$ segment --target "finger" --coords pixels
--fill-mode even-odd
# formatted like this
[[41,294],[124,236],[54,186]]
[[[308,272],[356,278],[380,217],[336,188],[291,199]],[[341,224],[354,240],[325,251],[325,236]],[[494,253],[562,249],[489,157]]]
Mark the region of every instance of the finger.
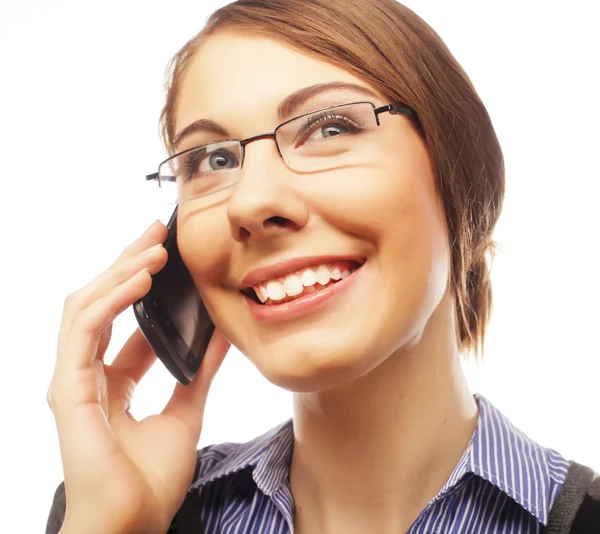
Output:
[[82,309],[88,306],[96,300],[104,295],[115,286],[124,282],[142,270],[146,268],[151,275],[155,274],[163,268],[167,261],[168,256],[163,246],[159,243],[145,250],[133,257],[127,257],[116,262],[106,271],[98,275],[87,285],[77,292],[75,306],[76,309]]
[[157,359],[155,354],[140,330],[138,328],[130,337],[112,363],[110,368],[124,375],[133,380],[136,384],[139,383]]
[[146,249],[157,243],[164,243],[167,235],[167,227],[158,220],[156,220],[147,228],[141,236],[124,249],[119,257],[134,256]]
[[57,369],[61,369],[74,371],[86,369],[96,357],[98,351],[101,335],[121,312],[148,292],[151,285],[151,278],[149,273],[144,270],[138,273],[128,280],[114,288],[105,296],[99,299],[87,308],[76,315],[73,320],[72,326],[57,357]]
[[[166,260],[164,253],[160,252],[160,248],[152,248],[158,245],[162,245],[166,239],[167,227],[157,220],[152,223],[140,237],[126,248],[106,271],[92,280],[87,286],[69,295],[65,301],[63,315],[64,319],[59,332],[59,345],[66,329],[68,333],[73,315],[90,304],[94,300],[98,289],[106,282],[107,274],[111,275],[116,274],[115,280],[119,283],[132,276],[144,267],[149,268],[151,274],[155,274],[163,267]],[[149,260],[149,264],[144,264],[144,260]],[[133,259],[134,261],[123,261]]]
[[99,339],[97,352],[96,353],[96,358],[104,363],[104,357],[109,345],[112,334],[112,323],[102,333]]
[[152,275],[159,271],[167,262],[167,253],[159,243],[155,248],[150,248],[133,258],[129,258],[116,264],[109,270],[98,276],[84,288],[69,297],[65,303],[63,318],[59,332],[58,351],[61,352],[64,341],[72,327],[75,317],[97,300],[103,297],[114,287],[123,283],[145,269]]
[[200,435],[204,410],[210,386],[231,345],[219,331],[215,329],[198,373],[190,385],[184,386],[178,382],[172,396],[162,412],[165,415],[170,415],[179,419],[188,427],[197,441]]
[[127,280],[143,269],[148,269],[151,275],[157,273],[166,263],[168,256],[160,242],[133,257],[120,258],[107,270],[93,278],[86,286],[72,294],[66,299],[64,313],[66,331],[70,326],[74,315],[91,304],[96,300],[104,295],[113,287]]

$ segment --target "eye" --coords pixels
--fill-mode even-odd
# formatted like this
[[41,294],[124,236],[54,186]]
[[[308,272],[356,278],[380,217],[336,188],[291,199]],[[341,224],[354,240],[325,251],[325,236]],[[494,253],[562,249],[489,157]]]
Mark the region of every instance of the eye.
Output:
[[206,155],[206,156],[202,161],[199,168],[200,172],[209,172],[238,167],[238,161],[236,156],[227,150],[220,150]]
[[339,124],[329,124],[320,128],[320,132],[324,138],[331,137],[346,133],[350,130],[343,125]]
[[361,133],[364,129],[348,116],[327,112],[327,113],[310,117],[297,134],[296,137],[295,147],[306,142],[320,142],[346,135]]
[[224,149],[220,149],[209,153],[205,152],[200,152],[196,153],[186,161],[186,178],[191,179],[195,177],[219,171],[237,168],[239,164],[237,156],[229,150]]

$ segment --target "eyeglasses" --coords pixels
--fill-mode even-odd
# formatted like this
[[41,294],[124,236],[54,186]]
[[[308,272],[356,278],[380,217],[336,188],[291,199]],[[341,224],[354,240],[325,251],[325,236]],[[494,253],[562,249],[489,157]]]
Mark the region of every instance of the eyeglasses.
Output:
[[376,134],[380,122],[379,115],[388,112],[393,115],[399,114],[416,118],[416,113],[408,107],[390,104],[379,107],[370,102],[357,102],[326,108],[299,116],[282,123],[271,133],[267,133],[240,140],[224,140],[185,150],[166,159],[159,165],[158,172],[146,176],[147,180],[158,180],[164,202],[171,204],[182,203],[221,191],[237,183],[240,177],[244,159],[246,144],[262,139],[273,138],[282,159],[291,170],[300,173],[309,173],[360,164],[371,161],[374,149],[377,145]]

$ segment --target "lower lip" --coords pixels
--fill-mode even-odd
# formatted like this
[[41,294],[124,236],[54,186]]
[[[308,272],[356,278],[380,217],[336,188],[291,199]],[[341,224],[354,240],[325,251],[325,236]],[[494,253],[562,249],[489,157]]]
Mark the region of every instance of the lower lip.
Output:
[[365,264],[355,271],[349,276],[326,288],[285,303],[279,304],[266,305],[258,303],[248,296],[244,295],[249,307],[255,318],[262,322],[282,322],[296,319],[300,317],[311,313],[323,307],[352,284]]

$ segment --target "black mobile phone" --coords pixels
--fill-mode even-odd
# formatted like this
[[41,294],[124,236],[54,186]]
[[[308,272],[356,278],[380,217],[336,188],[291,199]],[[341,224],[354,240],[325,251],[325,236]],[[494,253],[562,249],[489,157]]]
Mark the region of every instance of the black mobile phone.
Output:
[[133,310],[141,331],[157,356],[176,379],[184,385],[189,384],[197,373],[214,330],[214,325],[202,301],[189,272],[180,256],[177,244],[177,207],[167,224],[168,233],[164,246],[168,254],[168,260],[165,266],[156,274],[152,276],[152,286],[146,296],[134,303]]

